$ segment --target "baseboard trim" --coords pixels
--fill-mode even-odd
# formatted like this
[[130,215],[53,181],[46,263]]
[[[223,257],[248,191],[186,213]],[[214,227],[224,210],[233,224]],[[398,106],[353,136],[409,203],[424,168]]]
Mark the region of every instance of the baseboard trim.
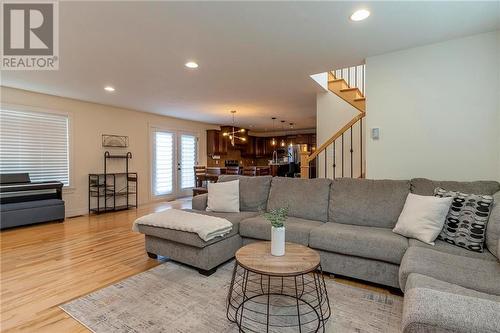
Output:
[[68,208],[65,212],[66,218],[79,216],[83,215],[87,215],[88,213],[88,209],[86,208],[78,208],[80,209],[76,209],[68,210]]

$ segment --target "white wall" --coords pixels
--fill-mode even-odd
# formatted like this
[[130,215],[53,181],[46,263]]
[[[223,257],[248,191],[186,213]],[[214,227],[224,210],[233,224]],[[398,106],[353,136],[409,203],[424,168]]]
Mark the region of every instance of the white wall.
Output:
[[377,56],[366,58],[367,117],[367,128],[380,127],[380,140],[367,139],[367,178],[389,178],[406,179],[414,177],[454,180],[500,179],[500,71],[499,67],[500,51],[500,32],[498,31]]
[[101,134],[108,134],[125,135],[129,136],[129,148],[116,150],[114,152],[122,152],[131,151],[133,155],[130,165],[130,170],[138,173],[139,205],[151,201],[151,184],[150,127],[154,125],[174,130],[181,130],[195,133],[199,136],[198,154],[199,164],[206,164],[206,129],[219,127],[212,125],[179,119],[126,109],[113,107],[76,100],[4,87],[0,87],[0,91],[2,104],[24,106],[29,110],[38,109],[68,112],[72,123],[72,171],[73,182],[70,189],[63,191],[63,198],[66,202],[67,217],[87,213],[88,207],[88,173],[103,173],[103,155],[106,150],[113,152],[111,148],[102,148],[101,143]]
[[[359,114],[358,110],[330,91],[326,91],[317,93],[317,148],[350,121]],[[360,168],[361,154],[359,153],[360,145],[359,121],[353,128],[353,176],[356,177],[360,176]],[[344,176],[351,176],[350,171],[350,135],[348,132],[344,139]],[[340,138],[336,143],[335,153],[336,159],[335,177],[342,177],[341,161],[342,151]],[[327,178],[333,178],[333,144],[327,148],[327,172],[326,174]],[[318,160],[318,174],[321,178],[325,176],[325,166],[324,153],[320,153]]]

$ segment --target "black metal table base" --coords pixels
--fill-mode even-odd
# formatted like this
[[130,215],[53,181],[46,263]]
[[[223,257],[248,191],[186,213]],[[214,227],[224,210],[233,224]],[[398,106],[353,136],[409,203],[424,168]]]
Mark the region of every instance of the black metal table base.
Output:
[[304,274],[293,276],[283,277],[260,274],[247,270],[236,262],[234,269],[227,299],[227,318],[232,322],[236,323],[240,332],[297,332],[301,333],[318,332],[325,332],[325,325],[331,313],[327,291],[320,265],[317,270]]

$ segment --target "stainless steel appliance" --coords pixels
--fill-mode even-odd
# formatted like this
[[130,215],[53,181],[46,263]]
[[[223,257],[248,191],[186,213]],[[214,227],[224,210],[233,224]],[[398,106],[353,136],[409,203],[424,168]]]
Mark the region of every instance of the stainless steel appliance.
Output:
[[238,167],[239,165],[239,161],[237,160],[225,160],[224,164],[226,168],[227,167]]

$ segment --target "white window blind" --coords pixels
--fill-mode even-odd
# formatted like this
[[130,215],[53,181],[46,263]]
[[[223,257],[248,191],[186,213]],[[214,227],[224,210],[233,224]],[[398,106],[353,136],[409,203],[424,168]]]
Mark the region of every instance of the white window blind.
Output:
[[197,141],[195,136],[189,135],[181,135],[181,173],[181,189],[193,188],[195,184],[194,167],[196,163],[196,158],[197,146],[196,148]]
[[153,180],[154,195],[165,195],[173,192],[173,145],[174,141],[173,134],[169,132],[164,132],[156,131],[154,137],[154,157]]
[[61,181],[65,186],[69,186],[69,147],[68,116],[58,114],[9,110],[2,108],[0,112],[0,173],[29,173],[31,181]]

